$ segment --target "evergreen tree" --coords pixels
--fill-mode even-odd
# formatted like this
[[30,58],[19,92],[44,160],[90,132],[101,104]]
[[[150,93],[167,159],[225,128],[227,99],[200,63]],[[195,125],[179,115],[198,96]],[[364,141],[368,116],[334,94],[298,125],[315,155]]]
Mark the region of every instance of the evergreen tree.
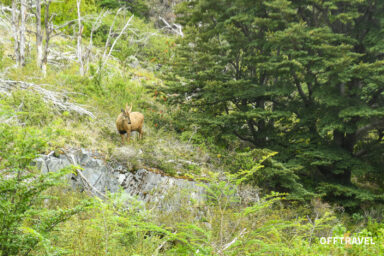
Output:
[[324,195],[327,200],[341,203],[346,207],[355,207],[367,203],[382,201],[382,195],[360,188],[363,183],[370,182],[380,186],[384,185],[383,173],[384,155],[383,139],[384,131],[383,36],[384,4],[379,1],[365,0],[342,1],[338,0],[319,1],[311,0],[296,1],[278,0],[271,1],[227,0],[186,1],[179,11],[179,22],[186,26],[185,36],[177,50],[166,92],[179,96],[173,97],[173,103],[179,104],[192,114],[193,122],[197,122],[208,131],[220,134],[230,133],[258,148],[266,147],[279,152],[278,159],[290,166],[294,166],[301,183],[310,191]]

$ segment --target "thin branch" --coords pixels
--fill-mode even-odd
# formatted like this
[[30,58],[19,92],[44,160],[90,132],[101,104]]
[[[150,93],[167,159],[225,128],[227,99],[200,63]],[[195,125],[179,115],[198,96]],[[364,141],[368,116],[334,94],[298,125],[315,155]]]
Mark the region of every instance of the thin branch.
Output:
[[184,37],[184,35],[182,31],[182,26],[179,24],[173,23],[171,26],[164,18],[163,19],[160,15],[159,18],[166,26],[168,28],[173,32],[182,37]]
[[109,43],[112,33],[113,28],[116,21],[116,19],[118,15],[122,9],[123,8],[119,8],[116,13],[113,21],[111,25],[109,30],[107,39],[105,44],[104,51],[102,59],[105,59],[107,52],[107,48],[108,50]]
[[231,242],[223,246],[224,247],[217,252],[219,254],[221,254],[231,246],[240,238],[244,236],[247,232],[246,233],[246,228],[244,228],[239,234],[238,236],[234,238]]
[[306,106],[309,102],[308,98],[305,94],[302,88],[299,80],[295,74],[294,76],[294,82],[297,88],[299,93],[305,104]]
[[114,47],[119,39],[126,29],[130,23],[132,19],[135,16],[133,15],[132,15],[127,22],[119,34],[114,41],[110,49],[108,54],[104,60],[103,63],[106,63],[110,56],[114,48]]
[[102,11],[95,21],[92,25],[89,43],[85,51],[84,57],[85,63],[85,73],[89,72],[88,71],[89,66],[89,62],[92,50],[93,44],[93,35],[95,31],[99,28],[102,22],[102,19],[110,12],[108,11]]
[[251,138],[240,135],[238,132],[234,131],[233,132],[236,136],[242,140],[247,141],[253,144],[255,144],[255,141]]
[[[77,172],[81,178],[83,182],[88,187],[90,192],[95,195],[95,194],[100,196],[104,198],[105,199],[107,199],[107,196],[103,193],[101,192],[93,186],[90,183],[81,171],[80,169],[76,169]],[[73,155],[70,156],[70,158],[64,153],[74,165],[77,165],[77,163]],[[95,193],[92,192],[94,191]]]

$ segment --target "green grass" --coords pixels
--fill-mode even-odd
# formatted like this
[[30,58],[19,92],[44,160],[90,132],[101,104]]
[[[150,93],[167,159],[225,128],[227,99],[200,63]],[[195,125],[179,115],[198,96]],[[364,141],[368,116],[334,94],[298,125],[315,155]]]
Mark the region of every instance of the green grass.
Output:
[[[146,207],[135,200],[130,200],[130,208],[122,204],[118,195],[111,196],[111,200],[102,202],[96,199],[94,208],[75,216],[58,227],[50,238],[52,248],[61,248],[67,252],[58,255],[217,255],[221,248],[235,239],[236,243],[220,255],[378,255],[384,253],[384,227],[382,223],[359,216],[352,217],[339,214],[330,206],[319,201],[308,204],[284,200],[277,196],[266,197],[254,205],[255,194],[250,194],[241,200],[233,194],[240,188],[220,171],[242,170],[246,172],[252,169],[266,152],[261,149],[257,158],[250,153],[237,152],[238,141],[233,141],[231,150],[215,145],[213,138],[206,138],[193,127],[177,127],[175,120],[179,110],[166,107],[164,95],[158,96],[150,87],[155,89],[164,83],[153,69],[153,63],[168,59],[175,38],[160,34],[150,39],[145,47],[137,45],[126,46],[122,43],[116,47],[116,59],[111,59],[106,67],[100,74],[96,74],[97,62],[91,64],[90,73],[83,77],[79,76],[77,63],[69,61],[58,67],[49,65],[47,74],[44,78],[35,65],[34,53],[28,56],[26,67],[14,68],[14,62],[9,56],[12,52],[12,45],[8,43],[0,44],[0,71],[7,79],[30,82],[41,85],[46,89],[66,93],[68,101],[81,105],[96,115],[95,119],[66,111],[62,112],[31,90],[14,90],[10,96],[0,95],[0,120],[7,120],[8,124],[0,123],[1,138],[0,167],[7,168],[12,161],[27,165],[35,156],[27,152],[28,147],[23,143],[36,140],[36,152],[45,153],[70,147],[81,147],[96,150],[104,154],[106,158],[126,163],[130,171],[141,168],[158,169],[168,175],[211,182],[209,188],[212,198],[203,204],[188,204],[188,192],[183,195],[185,203],[176,212],[168,213]],[[133,103],[133,111],[140,111],[145,115],[144,140],[133,139],[129,145],[121,145],[120,137],[115,128],[115,119],[126,103]],[[376,244],[371,246],[321,245],[318,237],[330,235],[373,236]],[[57,187],[48,194],[54,196],[45,207],[53,208],[71,207],[87,195]],[[132,68],[125,61],[128,54],[137,53],[144,67]],[[52,42],[56,49],[66,50],[75,43],[59,37]],[[152,26],[138,19],[134,24],[136,31],[156,32]],[[44,248],[41,244],[31,255],[44,255]],[[171,193],[164,198],[171,203],[175,194]],[[4,29],[0,29],[0,36],[7,36]],[[317,218],[317,225],[313,226],[308,218],[312,221]],[[100,37],[99,47],[103,45]],[[29,136],[27,141],[23,136]]]

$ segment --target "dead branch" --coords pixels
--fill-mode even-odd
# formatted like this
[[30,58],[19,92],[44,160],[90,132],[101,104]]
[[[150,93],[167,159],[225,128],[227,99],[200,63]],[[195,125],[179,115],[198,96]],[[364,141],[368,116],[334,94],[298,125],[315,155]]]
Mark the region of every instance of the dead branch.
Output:
[[96,30],[101,26],[103,18],[108,14],[109,14],[109,11],[102,11],[93,24],[91,30],[89,43],[85,50],[85,54],[84,58],[85,64],[85,71],[87,74],[89,67],[89,63],[91,56],[93,45],[93,35]]
[[247,232],[246,233],[246,228],[244,228],[239,234],[238,236],[234,238],[231,242],[223,246],[223,248],[218,251],[219,256],[220,255],[231,246],[240,238],[246,234]]
[[[82,181],[85,186],[92,194],[96,196],[98,195],[104,198],[105,199],[107,199],[107,196],[103,193],[101,192],[93,186],[90,183],[81,171],[80,169],[76,169],[77,172],[82,180]],[[69,158],[67,154],[65,154],[67,158],[67,159],[71,161],[73,165],[77,165],[77,163],[73,155],[72,154]]]
[[17,88],[24,89],[31,89],[33,90],[42,96],[44,101],[52,103],[56,108],[62,111],[66,111],[75,112],[81,115],[86,115],[92,118],[96,118],[93,113],[92,113],[81,106],[77,104],[71,103],[66,101],[66,95],[67,94],[48,90],[38,85],[31,83],[21,81],[17,81],[0,79],[0,93],[4,93],[9,95],[13,89]]
[[116,13],[113,21],[111,25],[109,30],[107,39],[105,44],[104,51],[102,58],[103,59],[105,59],[109,45],[109,43],[112,33],[113,28],[117,17],[119,13],[122,9],[123,8],[119,8]]
[[128,20],[123,28],[113,42],[109,50],[108,55],[107,53],[109,42],[112,35],[112,30],[114,26],[115,20],[118,15],[119,11],[120,13],[121,7],[117,12],[115,16],[114,20],[110,28],[108,37],[106,42],[104,51],[101,64],[96,73],[98,73],[104,66],[107,62],[110,57],[114,47],[119,39],[125,31],[130,23],[134,15],[131,16]]
[[49,50],[50,54],[48,58],[48,62],[66,61],[75,61],[77,57],[75,53],[74,52],[70,52],[56,51],[56,50],[52,48]]
[[172,25],[171,25],[163,18],[159,16],[159,19],[166,25],[166,29],[167,28],[173,32],[174,33],[182,37],[184,37],[184,35],[182,31],[182,26],[180,24],[172,23]]
[[111,54],[115,45],[128,26],[128,24],[129,26],[131,21],[134,16],[135,15],[132,15],[127,22],[119,34],[116,38],[113,43],[105,60],[104,59],[104,63],[107,62],[107,61]]
[[[11,8],[7,6],[0,5],[0,11],[4,13],[7,12],[13,13],[12,12],[12,8]],[[26,16],[30,17],[34,16],[34,14],[27,12],[26,11]],[[19,10],[15,10],[15,11],[18,15],[20,12]]]

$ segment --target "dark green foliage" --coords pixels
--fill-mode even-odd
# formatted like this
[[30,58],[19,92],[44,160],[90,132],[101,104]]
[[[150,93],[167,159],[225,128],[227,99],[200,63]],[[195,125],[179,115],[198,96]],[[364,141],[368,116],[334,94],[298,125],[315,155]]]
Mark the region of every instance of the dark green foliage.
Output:
[[382,192],[362,189],[361,185],[370,182],[382,188],[383,182],[384,151],[383,140],[384,130],[383,63],[383,16],[384,4],[377,1],[346,1],[330,0],[321,2],[315,1],[252,1],[246,0],[226,1],[201,0],[185,2],[179,9],[180,23],[186,26],[186,35],[178,47],[165,93],[174,95],[170,101],[190,112],[190,121],[201,126],[201,132],[219,139],[226,134],[234,134],[240,139],[260,148],[269,148],[280,153],[275,158],[284,165],[273,170],[288,174],[283,176],[265,175],[261,184],[267,184],[269,188],[282,189],[281,184],[286,187],[295,186],[293,181],[299,181],[308,193],[318,193],[330,201],[342,204],[350,209],[355,207],[383,202],[383,197],[376,194]]
[[149,13],[149,8],[145,1],[143,0],[99,0],[101,1],[97,1],[98,6],[103,7],[101,8],[115,9],[123,7],[127,8],[129,11],[140,17],[148,17]]

